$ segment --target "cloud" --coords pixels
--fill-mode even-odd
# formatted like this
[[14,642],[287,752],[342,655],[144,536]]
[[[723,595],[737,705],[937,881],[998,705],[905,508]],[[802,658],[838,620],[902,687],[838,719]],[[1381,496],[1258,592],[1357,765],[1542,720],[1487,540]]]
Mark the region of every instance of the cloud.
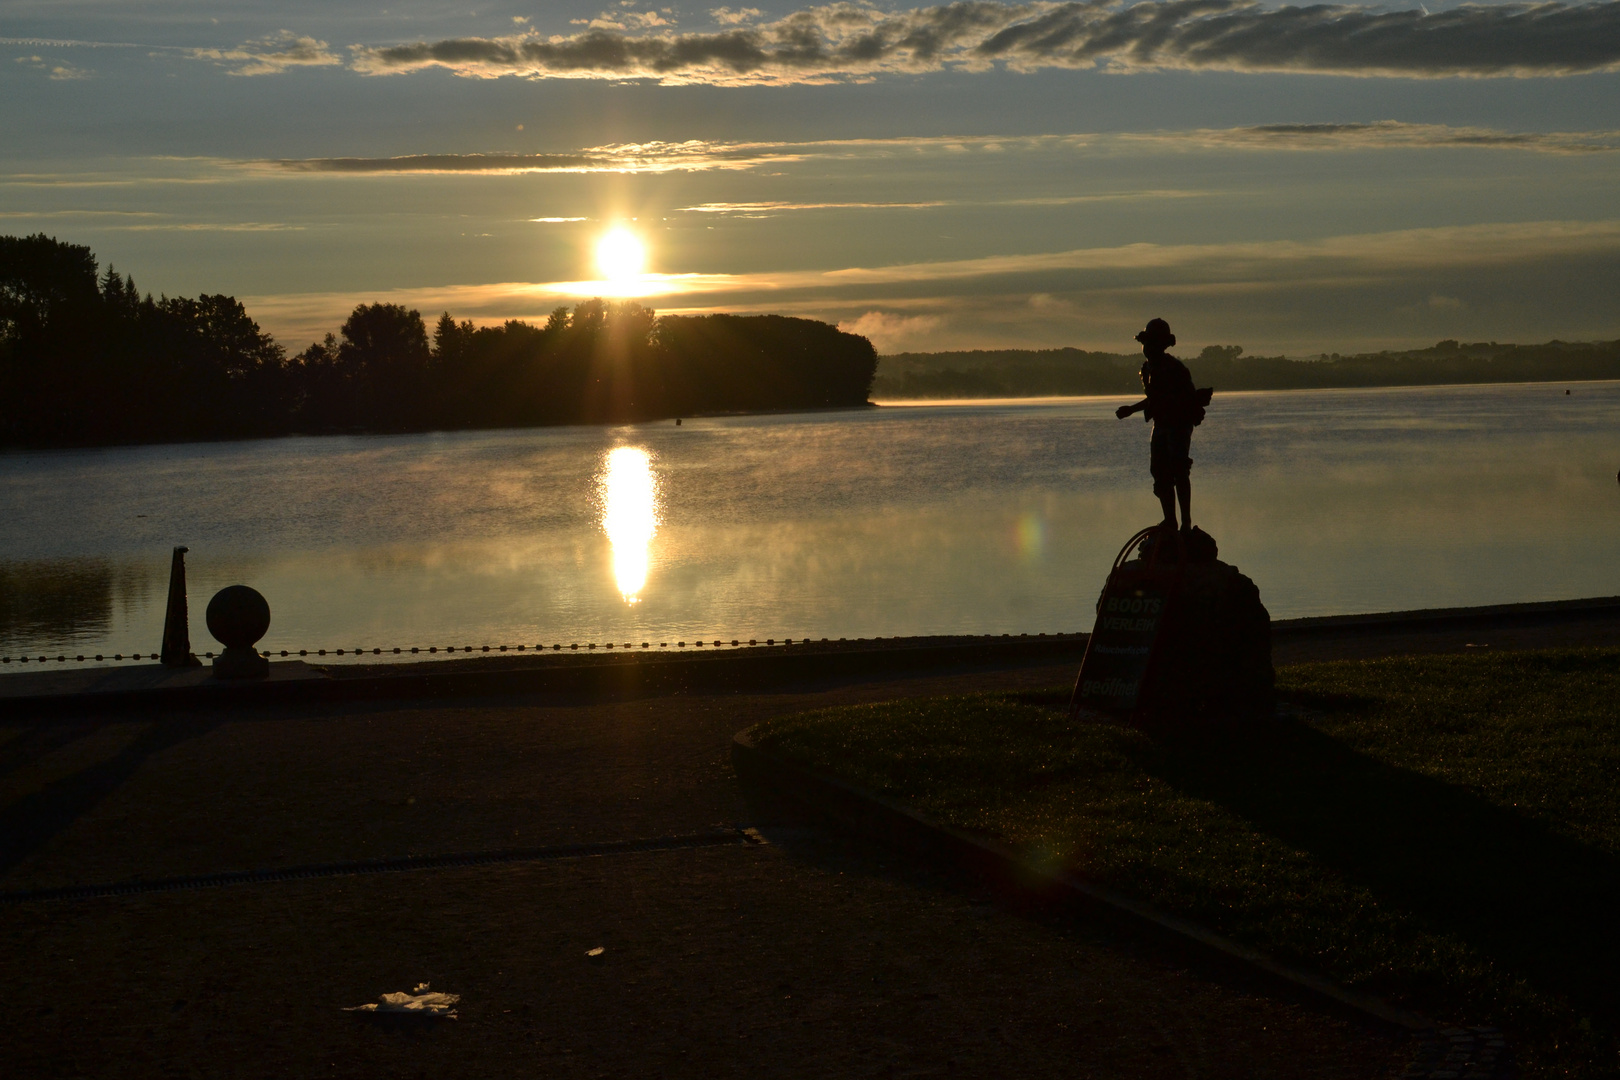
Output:
[[93,77],[93,72],[65,63],[55,65],[38,55],[28,55],[13,58],[14,62],[27,65],[39,71],[47,72],[49,80],[62,81],[85,79]]
[[389,74],[440,66],[469,77],[653,79],[664,83],[814,83],[943,70],[1079,68],[1124,72],[1173,69],[1408,77],[1558,76],[1620,67],[1620,0],[1467,5],[1436,13],[1333,4],[1268,8],[1253,0],[1088,0],[1084,2],[959,0],[949,4],[887,12],[862,4],[842,2],[802,9],[777,20],[748,25],[742,13],[723,8],[711,13],[725,28],[707,34],[634,33],[625,13],[604,15],[575,36],[467,38],[353,49],[353,67],[368,74]]
[[747,8],[733,9],[726,7],[721,7],[710,10],[709,14],[716,23],[727,26],[734,26],[760,19],[764,13],[758,8]]
[[189,53],[194,57],[234,66],[229,74],[245,76],[278,74],[294,68],[341,65],[343,58],[331,51],[327,43],[284,30],[271,37],[246,43],[234,49],[194,49]]
[[571,23],[577,25],[585,25],[597,30],[640,30],[673,25],[674,21],[655,11],[640,13],[632,11],[606,11],[591,19],[572,19]]
[[1190,131],[1118,135],[1114,137],[1128,143],[1155,143],[1204,148],[1245,148],[1267,150],[1354,150],[1396,148],[1449,148],[1519,149],[1549,153],[1611,152],[1620,148],[1620,131],[1566,132],[1509,132],[1487,128],[1380,121],[1367,123],[1266,125],[1225,129],[1200,129]]

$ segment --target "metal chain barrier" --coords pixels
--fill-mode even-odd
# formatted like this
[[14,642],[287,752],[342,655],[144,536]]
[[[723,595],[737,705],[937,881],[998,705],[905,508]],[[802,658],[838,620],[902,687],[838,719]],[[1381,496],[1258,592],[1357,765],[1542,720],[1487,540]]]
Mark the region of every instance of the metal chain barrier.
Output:
[[[633,642],[555,644],[441,647],[269,650],[259,650],[267,658],[291,658],[336,656],[429,655],[466,653],[551,652],[586,650],[634,650],[638,646]],[[89,662],[159,660],[159,652],[152,653],[37,656],[0,656],[0,664]],[[814,643],[810,638],[750,639],[676,641],[674,648],[740,648]],[[651,642],[640,642],[639,648],[645,650],[654,648]],[[1001,638],[1033,636],[1029,634],[1001,634]],[[885,640],[881,637],[854,639],[858,642]],[[669,642],[659,642],[656,647],[662,650],[671,647]],[[207,660],[216,657],[214,651],[201,654]],[[819,643],[827,643],[832,639],[822,638]],[[1046,638],[1045,632],[1034,636]],[[849,640],[841,637],[839,643]]]

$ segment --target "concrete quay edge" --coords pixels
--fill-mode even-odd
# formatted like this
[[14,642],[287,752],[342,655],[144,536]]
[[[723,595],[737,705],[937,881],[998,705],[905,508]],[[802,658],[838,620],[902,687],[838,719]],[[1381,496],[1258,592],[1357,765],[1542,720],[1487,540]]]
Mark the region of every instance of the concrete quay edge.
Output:
[[704,654],[511,656],[370,666],[358,673],[346,673],[342,665],[307,667],[307,677],[276,678],[281,664],[273,663],[271,680],[226,682],[203,678],[177,685],[71,693],[8,693],[0,675],[0,709],[14,718],[95,712],[345,701],[546,694],[633,697],[713,690],[768,690],[805,681],[953,667],[1080,661],[1088,635],[1067,634],[985,638],[916,638],[871,642],[762,647]]
[[912,808],[819,771],[757,745],[747,729],[734,736],[730,757],[744,793],[759,816],[755,824],[770,824],[772,818],[801,822],[808,820],[869,839],[938,865],[942,864],[1036,899],[1072,903],[1127,932],[1233,967],[1326,1004],[1401,1031],[1419,1035],[1433,1032],[1437,1026],[1425,1017],[1393,1005],[1376,996],[1350,988],[1322,974],[1279,961],[1190,920],[1166,913],[1120,892],[1067,871],[1035,866],[1005,844],[935,823]]
[[[752,647],[717,652],[496,654],[405,663],[311,665],[298,661],[273,661],[269,680],[228,683],[207,678],[207,669],[180,669],[176,674],[153,664],[118,670],[118,678],[103,677],[109,669],[81,673],[59,671],[0,674],[0,714],[18,718],[90,711],[107,712],[348,700],[493,696],[541,693],[636,696],[710,690],[763,689],[804,681],[946,667],[1079,661],[1090,634],[1061,634],[898,638]],[[1573,624],[1620,617],[1620,596],[1572,600],[1273,620],[1271,625],[1274,644],[1344,636]]]

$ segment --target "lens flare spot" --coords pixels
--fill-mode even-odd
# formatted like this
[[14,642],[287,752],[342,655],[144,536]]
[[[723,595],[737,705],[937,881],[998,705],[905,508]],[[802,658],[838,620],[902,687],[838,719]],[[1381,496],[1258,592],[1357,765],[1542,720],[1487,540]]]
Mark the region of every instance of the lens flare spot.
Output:
[[616,584],[626,603],[637,603],[648,578],[650,559],[650,545],[659,524],[658,485],[650,454],[640,447],[620,446],[607,453],[598,480],[598,496],[602,512],[602,527],[611,544],[613,569]]
[[1015,540],[1018,551],[1025,560],[1034,561],[1043,557],[1046,543],[1046,523],[1040,515],[1030,512],[1024,514],[1018,519],[1015,529]]

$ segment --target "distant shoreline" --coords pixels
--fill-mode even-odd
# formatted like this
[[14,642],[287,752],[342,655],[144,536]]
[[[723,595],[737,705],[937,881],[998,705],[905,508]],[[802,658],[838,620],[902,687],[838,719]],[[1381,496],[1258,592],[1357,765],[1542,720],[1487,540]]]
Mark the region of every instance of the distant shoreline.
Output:
[[[1242,346],[1208,346],[1195,356],[1183,356],[1197,384],[1226,392],[1593,381],[1620,380],[1620,341],[1572,343],[1556,340],[1536,345],[1446,340],[1426,349],[1353,355],[1323,354],[1314,360],[1244,355]],[[870,396],[875,400],[1083,397],[1140,394],[1140,354],[1092,352],[1067,348],[1043,350],[985,350],[933,353],[898,353],[880,356]]]
[[[1225,390],[1217,386],[1216,391],[1225,395],[1301,393],[1340,390],[1351,391],[1374,390],[1422,390],[1492,386],[1567,386],[1620,383],[1620,375],[1612,378],[1515,380],[1425,383],[1315,387],[1249,388]],[[884,396],[868,403],[878,407],[915,407],[937,405],[1000,403],[1005,404],[1035,404],[1047,402],[1116,399],[1142,396],[1139,389],[1133,392],[1119,391],[1092,393],[993,396],[964,396],[944,398]]]

